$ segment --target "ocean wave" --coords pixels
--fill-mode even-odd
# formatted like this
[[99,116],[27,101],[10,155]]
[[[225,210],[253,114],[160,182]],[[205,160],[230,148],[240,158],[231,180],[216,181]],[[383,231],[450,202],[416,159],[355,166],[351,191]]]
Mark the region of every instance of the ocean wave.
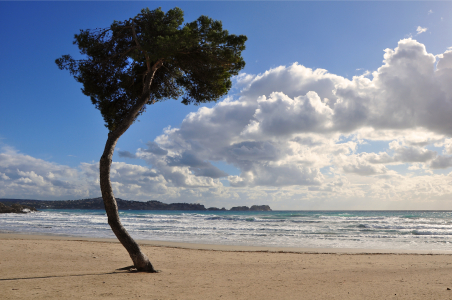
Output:
[[[122,222],[132,236],[141,239],[224,244],[289,247],[360,248],[417,249],[429,249],[433,247],[440,249],[450,247],[448,239],[452,234],[452,214],[441,212],[374,212],[358,211],[343,212],[322,211],[246,213],[226,212],[185,212],[163,211],[159,212],[139,211],[120,211]],[[0,229],[4,231],[98,237],[114,237],[108,224],[105,212],[98,210],[94,211],[73,210],[46,210],[35,214],[13,215],[0,215]]]

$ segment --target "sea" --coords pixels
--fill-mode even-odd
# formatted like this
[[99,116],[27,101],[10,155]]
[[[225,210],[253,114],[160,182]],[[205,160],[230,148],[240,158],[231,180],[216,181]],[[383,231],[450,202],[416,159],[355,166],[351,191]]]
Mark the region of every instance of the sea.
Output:
[[[119,212],[123,225],[135,239],[142,240],[225,245],[277,247],[317,248],[378,249],[418,251],[452,251],[452,211],[282,211],[260,212],[212,211],[153,211],[129,210]],[[0,214],[0,232],[54,235],[97,238],[115,238],[107,222],[105,211],[99,210],[67,210],[45,209],[38,212],[23,214]]]

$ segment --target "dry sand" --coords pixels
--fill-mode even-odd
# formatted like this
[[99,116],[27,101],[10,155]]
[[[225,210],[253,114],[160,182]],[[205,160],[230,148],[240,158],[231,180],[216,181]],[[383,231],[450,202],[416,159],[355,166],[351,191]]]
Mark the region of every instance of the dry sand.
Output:
[[362,254],[335,253],[325,254],[252,251],[238,247],[210,247],[218,250],[206,250],[209,246],[181,244],[162,243],[166,246],[143,245],[142,249],[149,257],[156,268],[163,272],[157,274],[137,273],[115,270],[132,264],[127,253],[119,243],[108,240],[94,240],[75,238],[0,234],[0,299],[232,299],[452,299],[452,273],[452,256],[443,254]]

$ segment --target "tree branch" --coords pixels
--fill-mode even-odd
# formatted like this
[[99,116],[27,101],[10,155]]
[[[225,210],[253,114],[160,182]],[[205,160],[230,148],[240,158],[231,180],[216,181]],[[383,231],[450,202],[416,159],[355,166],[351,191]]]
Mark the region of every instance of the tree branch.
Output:
[[132,19],[132,24],[131,28],[132,28],[133,37],[137,45],[137,46],[143,53],[145,55],[148,72],[147,71],[146,75],[151,71],[150,60],[148,55],[142,48],[138,41],[138,40],[134,26],[134,19]]
[[151,68],[152,75],[148,78],[146,80],[141,97],[132,107],[127,115],[118,126],[114,131],[109,133],[109,137],[116,138],[118,139],[131,125],[134,122],[140,111],[146,103],[148,103],[150,99],[150,85],[151,85],[155,75],[155,73],[163,64],[163,59],[159,59]]

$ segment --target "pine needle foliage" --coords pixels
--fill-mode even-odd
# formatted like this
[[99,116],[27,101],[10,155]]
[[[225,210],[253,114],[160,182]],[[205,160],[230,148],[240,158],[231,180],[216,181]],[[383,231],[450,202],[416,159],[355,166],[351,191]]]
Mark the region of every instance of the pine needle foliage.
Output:
[[[149,99],[134,118],[134,122],[145,109],[147,105],[169,99],[181,99],[183,104],[198,104],[217,100],[231,89],[231,76],[236,75],[246,65],[240,53],[245,49],[246,36],[229,34],[227,30],[223,30],[221,21],[214,20],[206,16],[201,16],[195,21],[184,24],[183,11],[179,8],[172,9],[165,13],[159,8],[154,10],[144,9],[136,17],[123,21],[114,21],[109,28],[80,30],[75,36],[73,44],[77,45],[84,59],[76,60],[69,55],[64,55],[55,61],[60,69],[69,70],[71,75],[79,82],[83,84],[82,92],[90,98],[95,107],[99,109],[110,132],[114,131],[130,112],[133,106],[145,96]],[[155,69],[151,83],[146,87],[148,77]]]

